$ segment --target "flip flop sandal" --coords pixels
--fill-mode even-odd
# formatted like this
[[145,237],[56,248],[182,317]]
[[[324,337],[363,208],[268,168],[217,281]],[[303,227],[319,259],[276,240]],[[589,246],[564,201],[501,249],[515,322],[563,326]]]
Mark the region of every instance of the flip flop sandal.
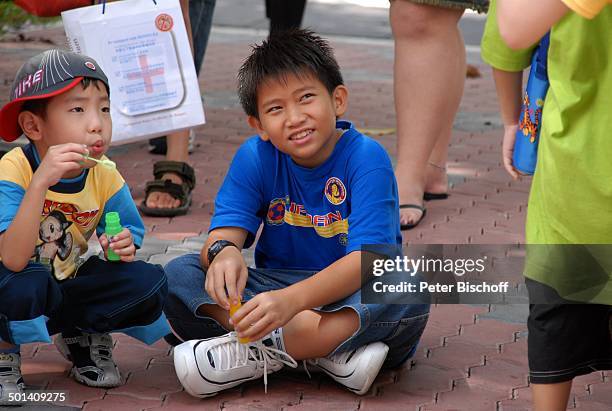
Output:
[[424,192],[424,196],[423,197],[424,201],[440,200],[444,200],[448,198],[450,194],[446,193],[436,193]]
[[400,227],[401,230],[409,230],[414,228],[419,224],[421,223],[425,216],[427,211],[425,207],[419,205],[413,204],[403,204],[398,207],[401,209],[416,209],[422,211],[422,215],[421,216],[418,220],[413,223],[405,224],[401,224]]
[[[443,200],[448,198],[450,194],[446,193],[438,193],[424,192],[424,196],[423,197],[424,201],[439,200]],[[441,166],[437,164],[430,161],[429,160],[428,165],[434,168],[443,173],[447,173],[447,167],[445,166]]]
[[[191,204],[192,192],[196,182],[194,169],[186,163],[175,161],[160,161],[155,163],[153,172],[155,179],[146,183],[145,192],[145,199],[138,207],[143,214],[150,216],[169,217],[183,215],[187,213]],[[150,194],[156,192],[167,193],[174,198],[180,200],[180,205],[175,208],[157,208],[145,206]],[[168,179],[162,180],[163,174],[172,173],[180,177],[183,182],[179,184]]]

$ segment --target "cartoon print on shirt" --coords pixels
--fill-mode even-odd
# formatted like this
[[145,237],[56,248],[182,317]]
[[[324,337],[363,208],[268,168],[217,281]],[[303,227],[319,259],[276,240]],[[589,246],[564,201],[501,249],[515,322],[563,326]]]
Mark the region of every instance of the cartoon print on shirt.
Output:
[[57,256],[63,261],[70,255],[73,243],[73,239],[72,234],[66,231],[73,224],[67,220],[64,214],[54,209],[41,223],[39,230],[39,237],[42,243],[35,248],[36,262],[41,262],[50,266],[52,274],[54,274],[54,261]]

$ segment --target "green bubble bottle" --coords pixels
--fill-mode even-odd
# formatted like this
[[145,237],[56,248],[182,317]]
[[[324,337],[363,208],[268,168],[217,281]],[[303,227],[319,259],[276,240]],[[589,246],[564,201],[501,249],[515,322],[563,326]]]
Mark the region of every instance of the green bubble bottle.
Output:
[[110,247],[110,237],[117,235],[124,229],[121,225],[119,214],[116,212],[108,212],[105,216],[105,233],[109,241],[109,247],[107,250],[107,261],[120,261],[120,256],[115,253]]

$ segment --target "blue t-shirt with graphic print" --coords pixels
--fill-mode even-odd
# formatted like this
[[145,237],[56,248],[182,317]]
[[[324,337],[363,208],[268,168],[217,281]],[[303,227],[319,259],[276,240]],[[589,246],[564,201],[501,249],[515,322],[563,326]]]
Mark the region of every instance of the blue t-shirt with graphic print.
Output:
[[379,143],[356,130],[348,121],[337,121],[337,128],[344,131],[329,158],[322,164],[314,168],[306,168],[298,165],[286,154],[279,151],[269,142],[255,136],[247,140],[238,150],[215,200],[215,212],[208,232],[221,227],[240,227],[248,232],[245,248],[251,247],[261,223],[263,228],[255,250],[255,260],[257,268],[276,268],[319,271],[353,251],[359,251],[363,245],[400,245],[402,240],[400,231],[397,186],[389,155]]

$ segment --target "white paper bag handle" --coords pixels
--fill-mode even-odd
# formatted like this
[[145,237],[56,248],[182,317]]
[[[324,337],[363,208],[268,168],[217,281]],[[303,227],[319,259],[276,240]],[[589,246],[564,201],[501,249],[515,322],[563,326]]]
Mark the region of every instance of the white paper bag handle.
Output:
[[[102,14],[105,14],[106,2],[106,0],[100,0],[102,4]],[[157,6],[157,2],[156,0],[152,0],[155,5]]]

